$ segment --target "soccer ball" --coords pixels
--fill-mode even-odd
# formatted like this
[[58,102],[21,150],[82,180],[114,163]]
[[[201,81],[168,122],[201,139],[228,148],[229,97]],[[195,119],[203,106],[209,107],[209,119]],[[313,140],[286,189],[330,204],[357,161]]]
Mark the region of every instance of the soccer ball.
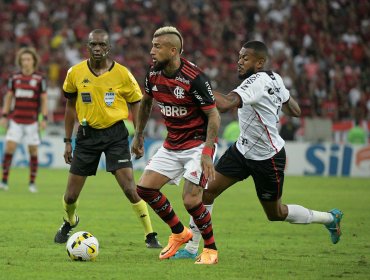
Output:
[[70,236],[67,242],[66,248],[69,256],[72,260],[77,261],[94,261],[97,256],[99,252],[99,244],[97,238],[90,233],[85,231],[79,231]]

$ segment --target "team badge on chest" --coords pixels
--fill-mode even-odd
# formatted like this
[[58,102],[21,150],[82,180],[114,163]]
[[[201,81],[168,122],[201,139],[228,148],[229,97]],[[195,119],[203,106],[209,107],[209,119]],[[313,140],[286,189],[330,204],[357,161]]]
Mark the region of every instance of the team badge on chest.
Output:
[[106,92],[104,98],[104,100],[107,106],[111,106],[113,104],[115,97],[115,93],[113,92]]
[[174,90],[174,94],[177,99],[181,99],[185,98],[185,96],[184,89],[178,86],[176,86],[176,88]]

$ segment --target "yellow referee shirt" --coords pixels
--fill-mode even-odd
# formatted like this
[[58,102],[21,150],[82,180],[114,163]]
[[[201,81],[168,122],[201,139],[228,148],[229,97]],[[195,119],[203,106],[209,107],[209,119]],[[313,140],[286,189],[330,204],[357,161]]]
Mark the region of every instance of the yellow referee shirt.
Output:
[[96,76],[90,69],[87,60],[85,60],[69,69],[63,85],[63,90],[68,98],[68,94],[72,97],[77,95],[76,110],[80,124],[85,117],[89,126],[98,129],[106,128],[121,120],[127,119],[129,113],[127,103],[134,103],[140,101],[142,97],[142,93],[136,80],[126,67],[125,67],[114,61],[110,70],[100,76]]

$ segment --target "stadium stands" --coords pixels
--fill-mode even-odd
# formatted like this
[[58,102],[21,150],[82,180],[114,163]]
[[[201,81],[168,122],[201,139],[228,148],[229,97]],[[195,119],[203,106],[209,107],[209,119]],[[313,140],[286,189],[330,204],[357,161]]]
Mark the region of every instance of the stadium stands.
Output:
[[[314,1],[270,0],[247,1],[177,0],[170,1],[148,0],[113,0],[109,1],[67,0],[62,2],[50,0],[24,1],[20,0],[0,0],[0,91],[3,96],[6,90],[6,81],[10,72],[14,70],[14,56],[17,49],[25,45],[34,45],[42,57],[42,70],[46,72],[50,81],[60,86],[69,67],[85,57],[85,40],[89,31],[95,28],[104,28],[110,31],[113,48],[112,54],[114,59],[127,66],[142,84],[150,60],[151,36],[157,27],[167,24],[175,25],[182,31],[185,43],[184,56],[198,64],[209,76],[215,89],[226,92],[237,85],[236,67],[237,53],[242,43],[252,39],[264,40],[272,52],[271,69],[282,74],[285,82],[301,105],[304,118],[324,118],[336,125],[342,121],[351,122],[356,118],[366,122],[370,122],[370,85],[369,81],[370,33],[370,2],[366,0],[353,1],[349,0]],[[63,97],[55,108],[55,121],[59,120],[63,113]]]

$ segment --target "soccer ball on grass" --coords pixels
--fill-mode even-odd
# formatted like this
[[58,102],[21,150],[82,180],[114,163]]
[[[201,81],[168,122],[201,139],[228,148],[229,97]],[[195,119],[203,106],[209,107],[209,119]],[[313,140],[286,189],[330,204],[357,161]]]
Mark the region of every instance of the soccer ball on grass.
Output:
[[69,256],[72,260],[77,261],[94,261],[99,253],[99,244],[97,238],[90,233],[85,231],[79,231],[70,236],[67,242],[66,248]]

